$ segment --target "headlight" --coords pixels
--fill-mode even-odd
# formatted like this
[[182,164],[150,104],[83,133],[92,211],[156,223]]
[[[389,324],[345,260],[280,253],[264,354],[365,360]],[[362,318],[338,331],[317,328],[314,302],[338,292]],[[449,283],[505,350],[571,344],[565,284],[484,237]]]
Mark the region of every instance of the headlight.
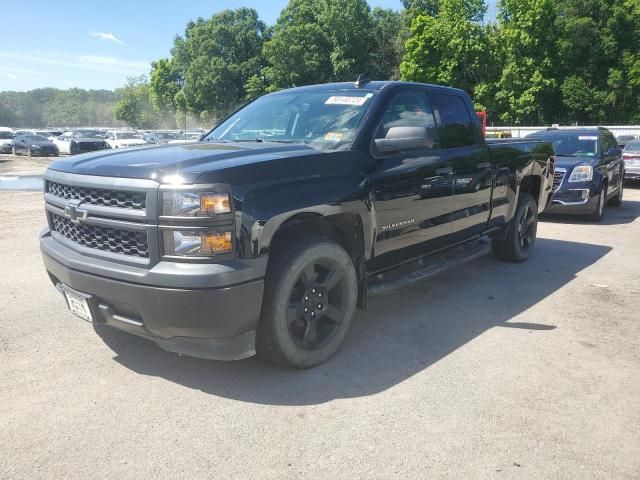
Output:
[[163,192],[162,201],[162,215],[167,216],[190,217],[207,217],[216,214],[231,213],[229,195],[225,193],[187,192],[173,192]]
[[173,256],[194,257],[211,257],[222,254],[231,253],[233,249],[232,244],[232,232],[205,231],[173,230],[173,231],[163,231],[164,251],[165,255]]
[[580,165],[575,167],[572,172],[568,182],[584,182],[591,181],[593,177],[593,167],[584,165]]

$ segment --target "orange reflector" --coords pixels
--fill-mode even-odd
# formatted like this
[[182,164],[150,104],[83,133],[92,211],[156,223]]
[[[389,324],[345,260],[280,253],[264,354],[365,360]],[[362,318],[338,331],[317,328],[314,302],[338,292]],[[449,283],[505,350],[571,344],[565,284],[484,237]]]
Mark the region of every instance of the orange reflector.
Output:
[[201,243],[202,241],[201,250],[203,254],[213,254],[228,253],[232,251],[232,241],[231,232],[208,232],[201,234]]
[[202,214],[221,213],[226,213],[230,212],[230,204],[228,195],[224,194],[202,194],[200,197],[200,210]]

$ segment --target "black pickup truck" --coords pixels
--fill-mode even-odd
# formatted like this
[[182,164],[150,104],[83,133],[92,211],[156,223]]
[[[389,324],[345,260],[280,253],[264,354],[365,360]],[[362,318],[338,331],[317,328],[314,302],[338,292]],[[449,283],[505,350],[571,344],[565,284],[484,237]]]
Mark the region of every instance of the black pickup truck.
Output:
[[224,360],[241,359],[259,353],[273,363],[308,368],[329,359],[344,341],[356,307],[366,307],[368,295],[387,291],[387,285],[398,287],[493,250],[503,261],[526,261],[535,242],[538,213],[545,209],[552,189],[554,162],[551,143],[541,141],[485,142],[468,94],[456,89],[413,83],[362,81],[295,88],[261,97],[234,113],[195,143],[86,154],[53,162],[46,173],[44,194],[48,226],[39,236],[45,265],[53,283],[63,293],[72,312],[90,322],[107,325],[151,339],[165,349],[185,355]]

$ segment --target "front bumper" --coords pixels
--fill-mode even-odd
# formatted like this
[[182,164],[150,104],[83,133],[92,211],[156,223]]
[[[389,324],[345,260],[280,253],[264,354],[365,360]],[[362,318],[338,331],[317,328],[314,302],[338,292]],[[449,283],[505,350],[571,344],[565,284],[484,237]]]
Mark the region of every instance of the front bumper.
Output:
[[543,213],[556,214],[588,214],[593,212],[597,206],[598,196],[601,190],[599,186],[590,184],[575,183],[568,186],[564,185],[554,193],[551,201]]
[[[47,229],[40,236],[41,248],[46,269],[55,285],[64,284],[78,291],[91,295],[90,306],[96,323],[105,324],[130,333],[150,339],[166,350],[185,355],[216,360],[235,360],[255,355],[255,333],[260,315],[264,283],[263,278],[246,279],[249,274],[245,271],[236,273],[227,268],[221,270],[219,274],[202,275],[200,286],[186,286],[197,280],[197,275],[189,275],[190,279],[176,278],[175,272],[163,274],[163,267],[144,280],[154,279],[155,285],[140,283],[141,277],[123,271],[113,272],[113,275],[96,274],[101,265],[54,241]],[[253,272],[257,276],[262,268],[261,263]],[[226,286],[210,284],[232,283]],[[244,280],[237,284],[233,280]]]

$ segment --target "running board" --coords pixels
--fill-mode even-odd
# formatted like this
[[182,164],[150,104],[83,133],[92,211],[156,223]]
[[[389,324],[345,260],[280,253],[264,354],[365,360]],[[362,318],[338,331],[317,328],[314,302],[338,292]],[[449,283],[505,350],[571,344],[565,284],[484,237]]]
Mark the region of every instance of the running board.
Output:
[[382,296],[411,285],[415,283],[435,276],[439,274],[470,262],[488,254],[491,250],[490,239],[482,238],[453,247],[434,255],[422,257],[416,260],[380,274],[374,275],[368,279],[368,295],[373,296]]

